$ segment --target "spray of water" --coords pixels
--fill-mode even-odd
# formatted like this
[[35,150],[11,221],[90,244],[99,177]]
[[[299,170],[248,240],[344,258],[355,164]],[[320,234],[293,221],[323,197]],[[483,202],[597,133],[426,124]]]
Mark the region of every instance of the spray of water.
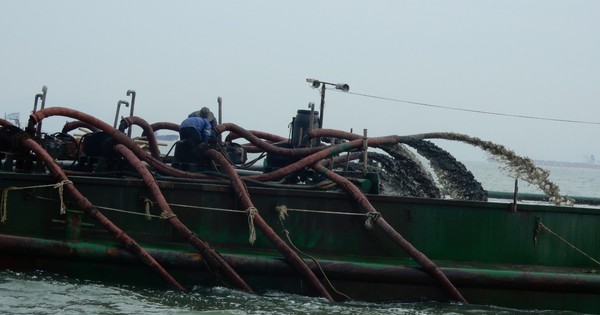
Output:
[[549,200],[555,204],[568,205],[572,205],[574,201],[564,196],[560,195],[560,188],[550,180],[548,171],[535,166],[534,162],[530,158],[518,156],[511,150],[501,145],[489,141],[485,141],[478,138],[456,133],[451,133],[441,132],[439,133],[428,133],[406,136],[406,141],[410,141],[428,139],[440,139],[463,142],[480,148],[492,156],[492,157],[506,166],[506,170],[510,172],[512,176],[523,180],[540,188],[543,192],[549,196]]
[[405,142],[408,145],[416,149],[418,153],[427,159],[438,178],[440,183],[445,189],[447,194],[456,199],[469,200],[474,200],[487,201],[487,193],[480,183],[475,179],[473,175],[462,163],[457,160],[448,152],[428,141],[424,140],[413,139]]
[[441,193],[435,183],[435,181],[429,172],[428,172],[415,155],[401,144],[396,144],[381,147],[384,151],[392,157],[394,162],[394,168],[391,173],[397,174],[395,180],[404,186],[400,189],[403,191],[407,191],[409,196],[418,196],[432,198],[441,198]]
[[[424,171],[421,165],[408,162],[413,160],[404,156],[398,158],[387,155],[374,152],[368,152],[368,164],[367,168],[369,172],[377,172],[379,175],[381,193],[402,196],[434,198],[441,198],[441,194],[430,174]],[[362,171],[363,167],[362,163],[357,163],[353,162],[348,165],[349,171]]]

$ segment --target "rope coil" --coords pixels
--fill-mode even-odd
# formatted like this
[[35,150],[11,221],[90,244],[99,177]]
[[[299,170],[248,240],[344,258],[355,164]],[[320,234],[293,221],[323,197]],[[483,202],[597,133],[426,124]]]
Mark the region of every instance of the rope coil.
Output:
[[375,211],[371,211],[367,213],[366,214],[366,218],[367,216],[365,223],[365,227],[370,230],[373,229],[374,225],[374,223],[381,215],[379,212]]
[[171,213],[164,211],[162,213],[161,211],[160,217],[161,219],[165,220],[178,216],[174,213]]
[[66,184],[71,184],[73,183],[69,180],[64,180],[58,183],[53,186],[54,189],[58,189],[59,196],[60,202],[60,214],[63,215],[66,213],[66,206],[64,202],[63,196],[64,186]]
[[145,207],[145,211],[146,219],[148,220],[152,220],[152,218],[150,210],[153,204],[153,203],[150,199],[146,198],[144,199]]
[[0,222],[5,223],[7,219],[7,206],[8,192],[12,190],[20,190],[40,188],[51,187],[57,189],[59,194],[60,204],[60,214],[63,215],[66,213],[66,207],[63,196],[63,189],[64,185],[73,183],[69,180],[64,180],[56,184],[42,185],[28,186],[18,187],[14,187],[14,186],[3,189],[2,194],[1,207],[2,205],[2,212],[0,215]]
[[249,243],[253,246],[256,240],[256,232],[254,224],[254,217],[258,212],[258,210],[254,207],[250,207],[244,212],[246,212],[248,216],[249,234]]
[[279,220],[281,221],[285,220],[285,218],[289,216],[287,206],[283,205],[278,205],[275,210],[278,214]]

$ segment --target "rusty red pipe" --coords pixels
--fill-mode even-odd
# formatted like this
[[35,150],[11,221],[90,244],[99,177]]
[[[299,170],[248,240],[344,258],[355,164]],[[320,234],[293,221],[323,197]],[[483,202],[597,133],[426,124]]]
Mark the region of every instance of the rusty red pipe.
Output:
[[12,123],[7,120],[3,119],[0,118],[0,126],[5,126],[3,127],[10,126],[15,126]]
[[134,116],[131,116],[121,119],[121,121],[118,129],[123,132],[127,129],[131,130],[132,125],[138,125],[143,129],[149,145],[151,155],[155,158],[159,160],[161,159],[160,152],[154,131],[153,130],[149,123],[140,117]]
[[[186,289],[180,284],[151,256],[134,240],[102,214],[93,204],[78,191],[72,183],[64,185],[64,188],[73,198],[77,205],[87,214],[97,221],[101,225],[119,242],[130,252],[156,272],[168,283],[179,290],[186,291]],[[59,181],[66,181],[68,178],[57,163],[53,159],[37,142],[30,138],[24,138],[21,142],[24,147],[32,151],[39,159],[43,161],[51,174]]]
[[297,157],[302,156],[306,156],[322,150],[326,147],[318,147],[296,148],[293,149],[289,148],[284,148],[275,146],[269,143],[262,140],[251,132],[243,128],[232,123],[225,123],[216,126],[215,129],[218,134],[219,134],[225,131],[235,132],[235,133],[244,138],[257,147],[263,150],[268,152],[282,155],[295,156]]
[[331,129],[312,129],[307,132],[309,138],[330,137],[339,139],[354,140],[358,139],[362,139],[362,136],[352,133],[344,131]]
[[[333,301],[333,298],[321,283],[311,269],[307,265],[276,233],[264,220],[258,211],[254,216],[254,222],[259,228],[283,255],[291,265],[293,265],[303,278],[307,280],[318,293],[330,301]],[[231,181],[236,194],[246,209],[255,208],[246,189],[244,184],[235,170],[229,163],[226,158],[214,149],[206,150],[206,155],[219,164],[222,169]]]
[[[179,124],[177,124],[169,122],[156,122],[156,123],[149,124],[153,131],[164,130],[169,130],[173,131],[178,132],[180,127]],[[144,133],[141,134],[144,135]]]
[[[249,153],[260,153],[265,152],[264,150],[250,143],[246,143],[241,145],[244,150]],[[276,146],[280,144],[284,144],[288,143],[288,140],[284,140],[284,141],[277,142],[271,143],[271,144]]]
[[198,250],[212,267],[223,271],[236,287],[246,292],[253,293],[253,291],[250,287],[228,263],[211,246],[202,240],[193,232],[183,224],[173,212],[163,195],[155,179],[140,159],[136,157],[131,150],[121,144],[117,144],[114,149],[123,156],[128,162],[138,173],[142,178],[145,184],[152,194],[156,201],[162,213],[168,216],[167,221],[186,239]]
[[[267,141],[271,144],[276,146],[279,144],[284,144],[289,142],[289,140],[283,137],[273,134],[265,132],[252,130],[247,130],[255,136],[263,140]],[[249,153],[260,153],[264,152],[264,150],[250,143],[246,143],[241,145],[244,150]],[[234,132],[230,132],[224,141],[229,142],[242,137],[240,135]]]
[[[265,132],[253,130],[249,130],[247,131],[251,133],[257,137],[271,142],[277,142],[286,141],[289,140],[285,138],[278,135],[273,134]],[[234,132],[230,132],[226,138],[225,141],[232,141],[241,137],[240,135]]]
[[186,178],[205,179],[210,178],[205,175],[186,172],[168,166],[161,161],[148,154],[123,133],[102,121],[90,115],[72,109],[60,107],[51,107],[32,113],[30,116],[28,128],[34,128],[34,126],[45,118],[58,115],[74,118],[96,127],[115,139],[119,143],[123,144],[135,153],[138,157],[146,162],[161,173],[173,176]]
[[[348,142],[339,144],[334,146],[322,147],[321,150],[306,157],[294,163],[276,170],[272,172],[264,174],[247,176],[246,178],[262,181],[276,180],[289,174],[293,173],[317,163],[323,159],[336,155],[340,153],[352,150],[363,146],[363,139],[359,139]],[[401,138],[397,136],[389,136],[385,137],[368,138],[368,146],[374,146],[394,144],[398,143]]]
[[67,133],[80,127],[89,129],[90,131],[95,132],[99,131],[99,129],[95,127],[81,121],[71,121],[73,122],[68,122],[63,126],[62,133]]
[[425,255],[417,249],[398,232],[380,215],[374,215],[379,213],[370,203],[364,193],[347,179],[339,175],[316,162],[313,166],[314,170],[322,174],[342,187],[361,207],[367,213],[374,214],[373,219],[374,223],[378,226],[398,245],[419,263],[427,273],[434,277],[449,293],[454,300],[464,303],[468,303],[461,294],[440,269]]
[[[438,267],[431,260],[418,250],[399,233],[381,216],[376,216],[374,222],[398,245],[416,260],[424,269],[428,273],[432,276],[447,289],[453,299],[464,303],[468,303],[461,294]],[[342,187],[349,195],[353,197],[365,212],[374,214],[377,213],[376,209],[372,206],[366,197],[358,188],[345,178],[326,168],[321,164],[315,164],[311,167],[316,171],[321,173]],[[338,130],[325,129],[309,130],[309,137],[317,137],[328,136],[352,140],[351,142],[359,141],[363,141],[361,136],[351,133]],[[377,142],[372,141],[377,138],[369,138],[369,144],[375,146]],[[402,137],[393,137],[399,142],[401,142]],[[385,143],[389,145],[394,143]]]

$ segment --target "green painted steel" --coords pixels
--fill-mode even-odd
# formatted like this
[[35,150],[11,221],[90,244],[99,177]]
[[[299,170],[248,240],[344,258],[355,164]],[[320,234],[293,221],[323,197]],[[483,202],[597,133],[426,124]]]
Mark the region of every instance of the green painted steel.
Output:
[[[410,198],[370,195],[369,200],[388,222],[411,243],[444,270],[471,303],[504,305],[514,307],[550,307],[600,313],[599,265],[592,259],[600,258],[600,209],[524,204],[519,204],[516,211],[510,211],[509,202],[483,202]],[[444,301],[445,296],[411,259],[379,230],[365,228],[366,215],[344,193],[258,187],[249,187],[250,197],[264,219],[282,236],[288,231],[291,242],[299,249],[325,262],[337,285],[366,299],[379,299],[374,290],[396,292],[395,298],[411,296],[411,291]],[[79,276],[86,276],[87,264],[117,270],[130,268],[133,263],[117,246],[109,234],[76,209],[66,195],[67,215],[61,215],[58,191],[50,187],[11,190],[8,194],[5,223],[0,224],[0,235],[31,238],[38,248],[53,248],[64,256],[46,250],[21,252],[32,264],[51,265]],[[249,245],[249,220],[231,187],[218,183],[161,178],[158,183],[166,199],[181,221],[199,236],[229,258],[255,286],[311,294],[287,283],[295,276],[282,266],[280,254],[258,230],[255,245]],[[188,279],[210,284],[216,281],[205,269],[200,256],[162,219],[156,206],[147,207],[152,196],[140,180],[131,178],[104,178],[71,176],[73,183],[108,218],[151,252],[160,254],[162,263],[180,277],[191,269],[201,271]],[[0,189],[54,184],[49,176],[37,174],[0,173]],[[354,280],[352,270],[380,276]],[[0,255],[7,257],[7,243],[2,241]],[[278,211],[287,208],[287,216],[280,220]],[[342,264],[346,269],[336,269],[335,264]],[[137,269],[133,274],[145,274]],[[529,283],[520,289],[519,283]],[[384,271],[393,270],[397,276]]]

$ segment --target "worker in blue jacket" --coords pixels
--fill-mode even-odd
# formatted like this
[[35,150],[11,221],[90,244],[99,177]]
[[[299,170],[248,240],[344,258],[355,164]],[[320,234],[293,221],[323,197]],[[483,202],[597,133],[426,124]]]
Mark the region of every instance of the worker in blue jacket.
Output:
[[204,143],[208,141],[208,139],[212,133],[212,127],[210,123],[205,119],[196,115],[195,113],[191,113],[186,119],[181,122],[179,132],[181,140],[192,139]]

